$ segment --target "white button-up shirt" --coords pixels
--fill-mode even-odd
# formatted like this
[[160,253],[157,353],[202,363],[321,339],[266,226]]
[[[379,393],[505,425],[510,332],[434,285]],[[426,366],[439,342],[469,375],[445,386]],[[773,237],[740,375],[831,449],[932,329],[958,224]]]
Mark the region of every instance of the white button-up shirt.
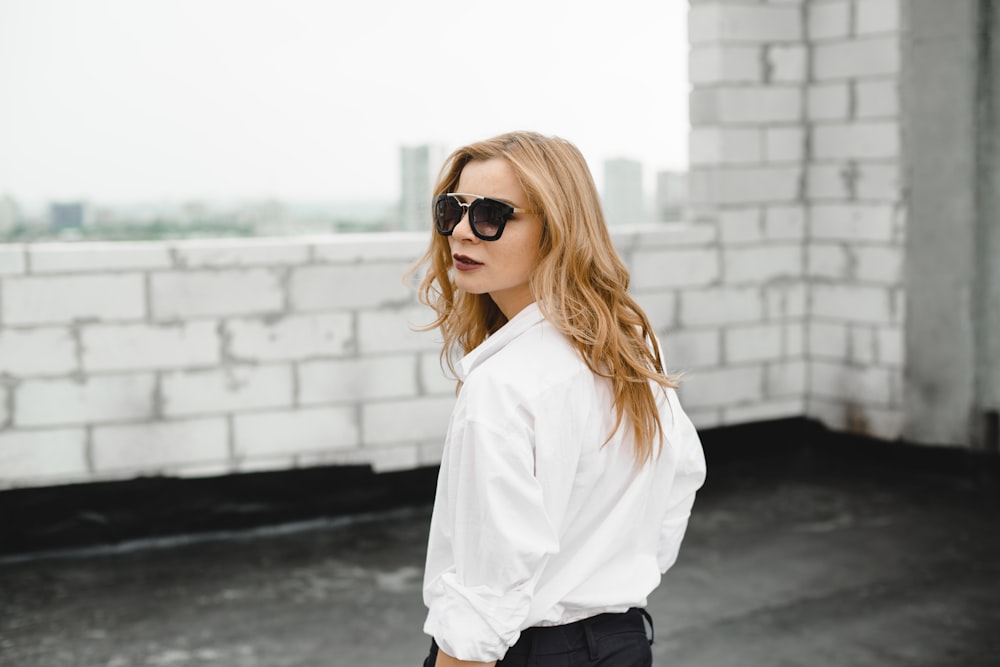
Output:
[[458,369],[463,381],[445,442],[431,523],[423,591],[428,613],[424,628],[446,653],[463,660],[488,661],[501,659],[526,627],[569,623],[605,612],[619,612],[642,605],[676,558],[696,492],[705,479],[705,462],[699,438],[672,390],[655,388],[665,437],[662,451],[655,461],[638,468],[634,461],[632,430],[626,421],[604,445],[616,421],[610,382],[593,374],[569,341],[531,304],[461,360]]

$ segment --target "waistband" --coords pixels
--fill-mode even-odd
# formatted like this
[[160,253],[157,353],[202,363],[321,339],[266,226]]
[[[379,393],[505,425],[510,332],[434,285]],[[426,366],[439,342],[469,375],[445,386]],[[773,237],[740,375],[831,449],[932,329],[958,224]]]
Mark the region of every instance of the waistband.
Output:
[[593,660],[597,658],[597,643],[601,638],[626,632],[640,632],[646,635],[645,622],[650,626],[649,644],[653,643],[653,624],[651,618],[645,609],[634,607],[623,613],[605,613],[564,625],[533,627],[524,630],[516,644],[508,651],[508,655],[526,654],[535,655],[546,655],[564,653],[587,647]]

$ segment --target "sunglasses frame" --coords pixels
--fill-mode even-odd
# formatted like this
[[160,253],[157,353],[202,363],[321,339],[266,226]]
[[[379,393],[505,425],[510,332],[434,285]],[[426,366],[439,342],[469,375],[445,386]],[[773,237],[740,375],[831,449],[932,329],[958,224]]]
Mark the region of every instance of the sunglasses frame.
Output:
[[[438,196],[434,199],[432,210],[435,228],[440,235],[451,236],[464,217],[468,215],[470,229],[477,238],[486,241],[494,241],[500,238],[505,228],[506,223],[517,213],[536,214],[537,211],[527,209],[517,208],[505,202],[484,196],[465,193],[449,192]],[[502,217],[498,225],[495,235],[486,235],[480,232],[473,220],[473,211],[481,202],[501,207]],[[436,211],[439,202],[449,198],[455,201],[462,209],[460,217],[450,231],[444,231],[438,226]],[[471,202],[464,202],[459,197],[473,198]]]

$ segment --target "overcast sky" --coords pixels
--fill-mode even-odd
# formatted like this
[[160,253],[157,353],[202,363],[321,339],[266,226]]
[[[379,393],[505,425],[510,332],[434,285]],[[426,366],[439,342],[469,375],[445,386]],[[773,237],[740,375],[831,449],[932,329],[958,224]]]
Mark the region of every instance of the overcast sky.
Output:
[[687,163],[686,0],[618,0],[612,4],[569,0],[147,0],[0,0],[0,192],[25,200],[78,197],[107,201],[162,199],[273,197],[296,199],[395,197],[399,191],[398,152],[400,144],[440,143],[448,149],[511,129],[531,129],[568,138],[580,146],[598,177],[603,159],[622,156],[642,160],[649,180],[656,169],[684,168]]

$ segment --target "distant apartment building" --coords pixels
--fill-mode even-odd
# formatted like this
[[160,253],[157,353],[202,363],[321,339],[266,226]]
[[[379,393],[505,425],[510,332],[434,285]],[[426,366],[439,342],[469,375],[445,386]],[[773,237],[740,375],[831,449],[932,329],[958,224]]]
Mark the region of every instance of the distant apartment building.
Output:
[[90,213],[89,206],[84,202],[76,201],[78,202],[71,202],[51,203],[49,209],[49,226],[54,231],[82,227],[87,223],[90,217]]
[[16,201],[10,195],[5,195],[0,198],[0,232],[4,232],[9,231],[20,223],[20,210]]
[[628,159],[609,159],[604,161],[604,181],[603,204],[608,225],[631,224],[646,222],[645,202],[642,179],[642,166],[639,161]]
[[430,202],[435,181],[446,156],[444,148],[436,145],[425,144],[417,146],[404,146],[400,148],[400,166],[401,190],[399,220],[399,227],[404,230],[422,230],[430,227]]
[[687,172],[673,171],[659,171],[657,175],[655,201],[655,222],[672,222],[684,219],[688,201],[688,177]]

